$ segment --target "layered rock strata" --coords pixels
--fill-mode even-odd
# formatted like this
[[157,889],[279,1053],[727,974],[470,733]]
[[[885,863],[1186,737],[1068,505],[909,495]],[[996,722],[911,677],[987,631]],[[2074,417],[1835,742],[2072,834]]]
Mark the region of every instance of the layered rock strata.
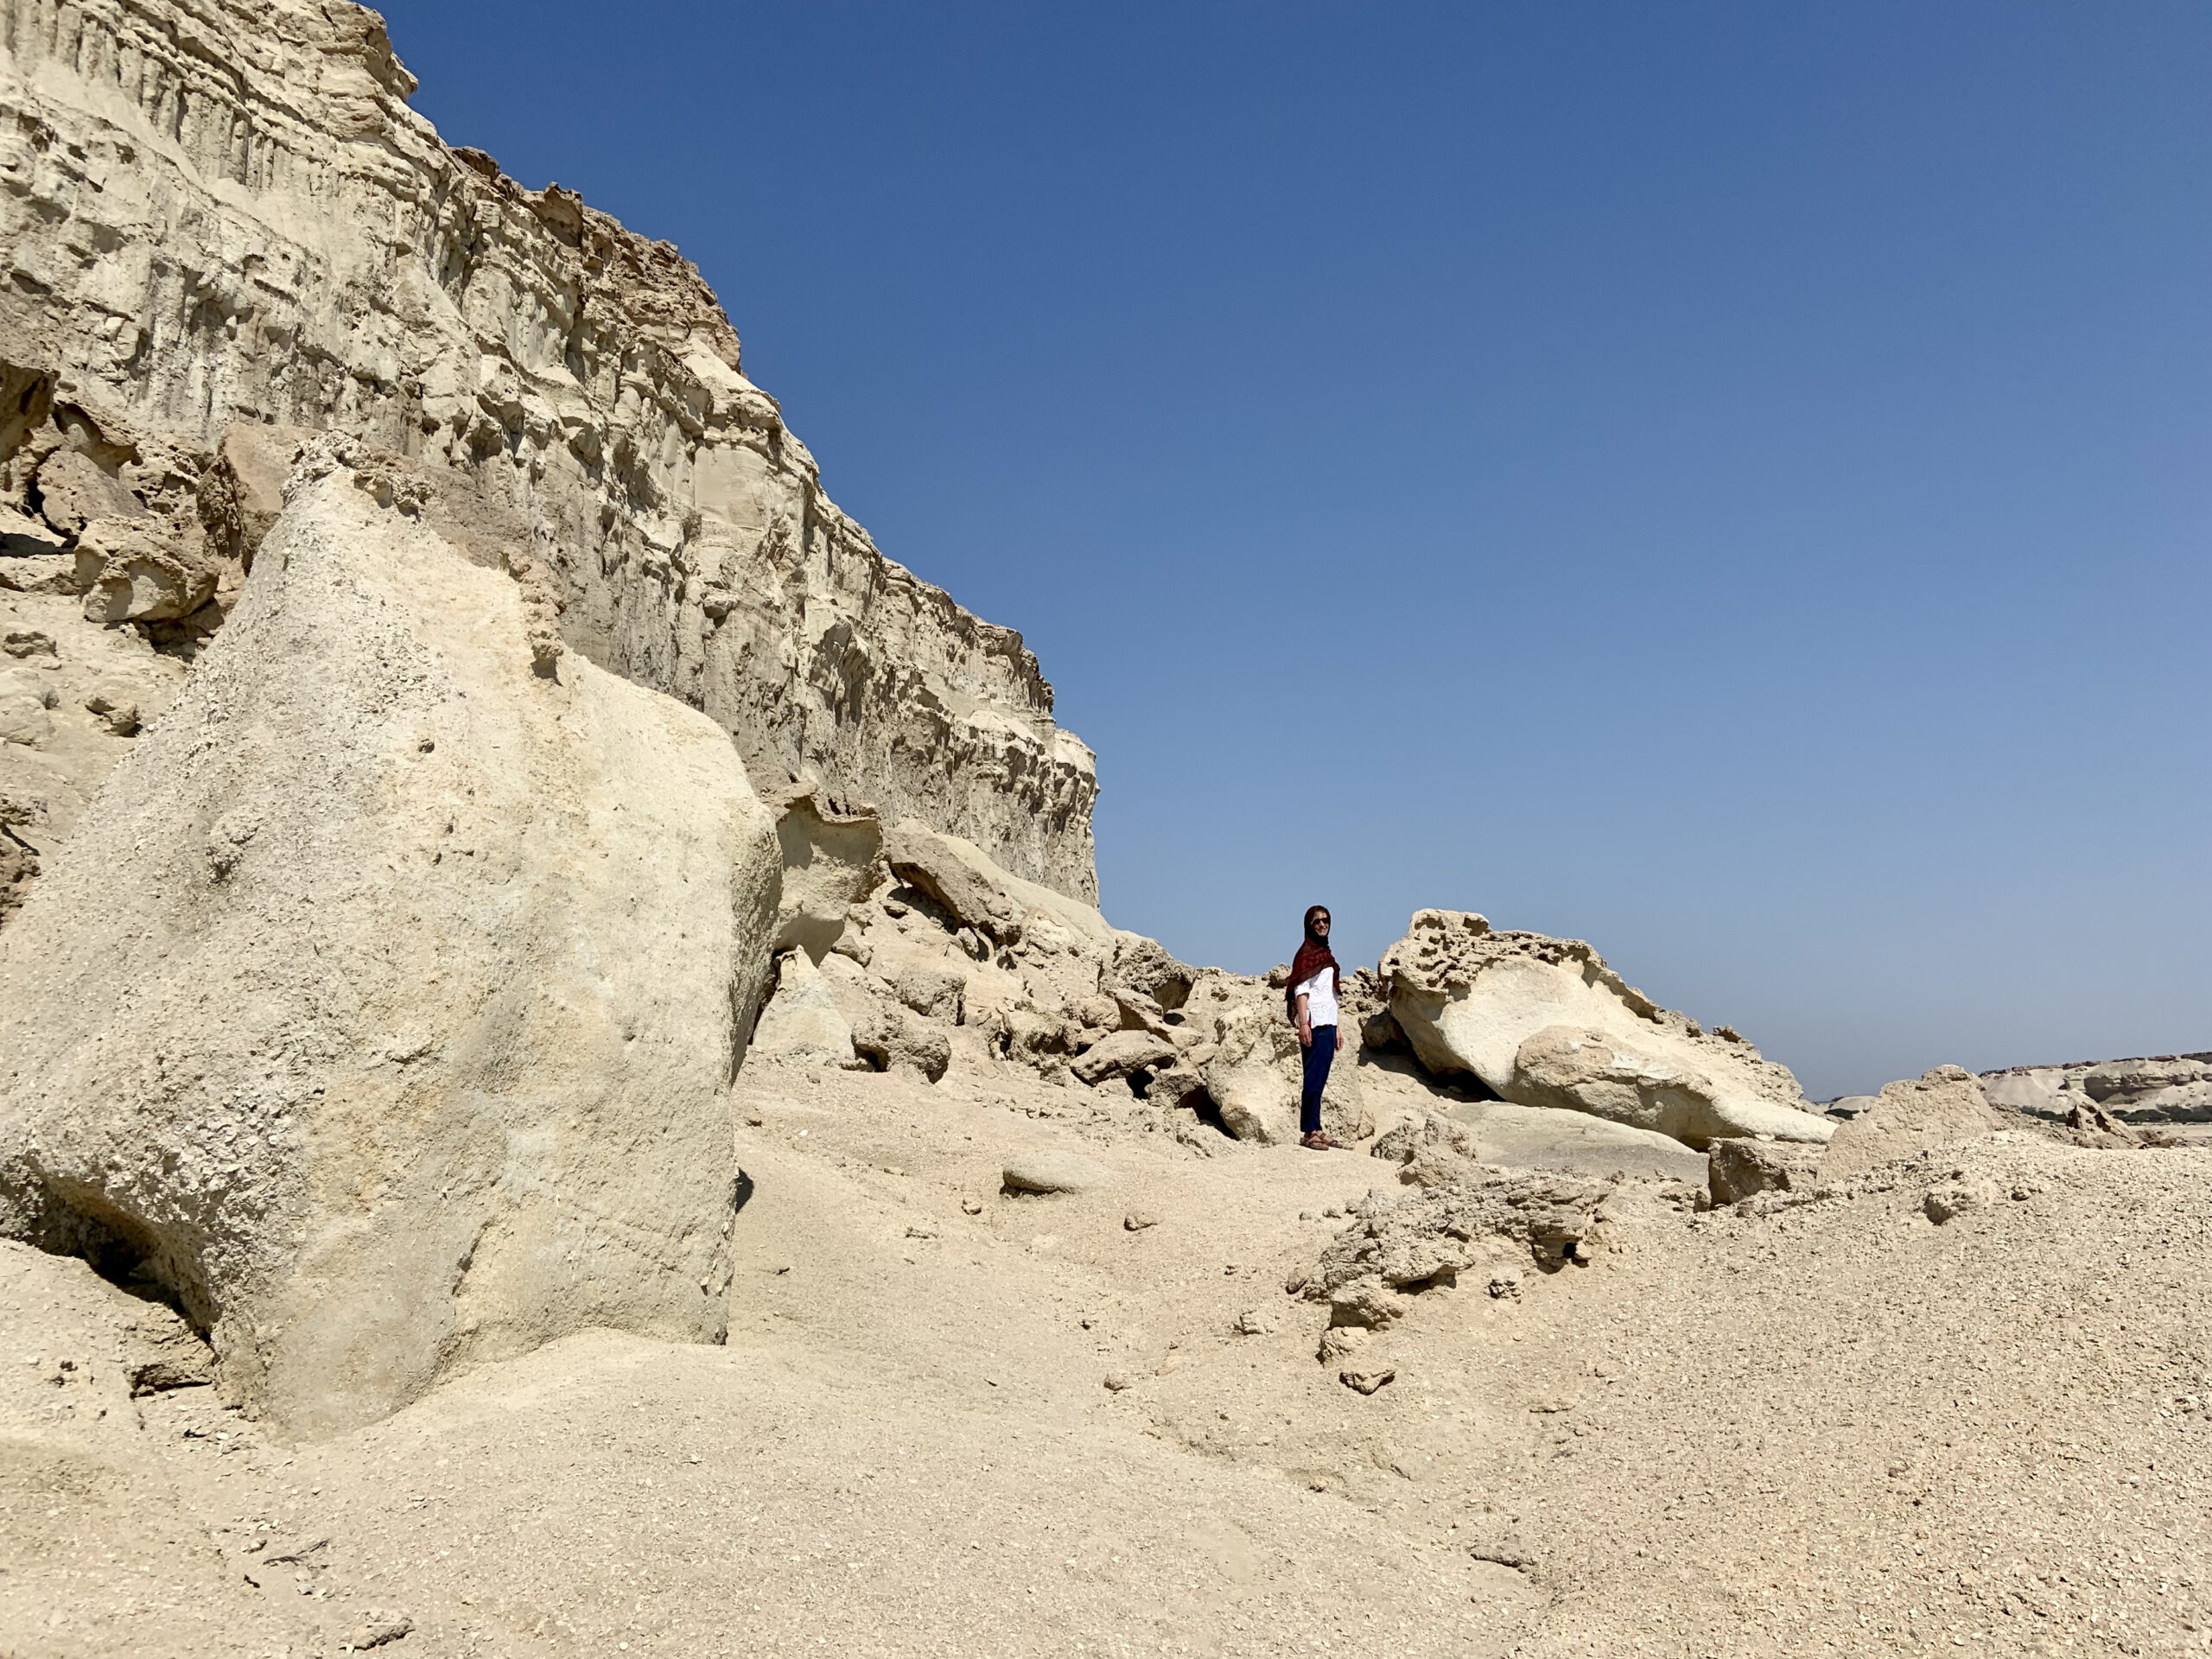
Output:
[[523,525],[521,554],[550,576],[543,650],[561,648],[701,708],[733,734],[764,793],[803,779],[831,811],[868,801],[890,821],[912,814],[972,842],[1013,874],[1094,901],[1091,753],[1052,721],[1052,692],[1017,632],[982,621],[883,555],[823,493],[814,461],[741,368],[738,337],[695,267],[557,187],[526,191],[480,151],[448,148],[405,101],[414,86],[373,12],[336,0],[0,0],[0,567],[36,559],[36,580],[67,587],[99,620],[137,624],[188,648],[216,626],[270,515],[253,507],[255,461],[235,460],[241,429],[336,429],[475,480]]
[[504,537],[461,480],[392,469],[326,437],[310,454],[216,652],[118,770],[0,944],[0,1231],[154,1280],[213,1340],[228,1395],[291,1431],[316,1434],[385,1415],[453,1370],[594,1325],[709,1342],[726,1330],[730,1229],[739,1184],[726,1093],[762,992],[781,863],[772,824],[721,730],[698,712],[571,657],[546,670],[532,658],[530,577],[464,551]]
[[1992,1104],[2047,1122],[2060,1122],[2101,1111],[2124,1123],[2212,1123],[2212,1053],[2198,1052],[2041,1066],[2025,1066],[1982,1073],[1980,1080]]

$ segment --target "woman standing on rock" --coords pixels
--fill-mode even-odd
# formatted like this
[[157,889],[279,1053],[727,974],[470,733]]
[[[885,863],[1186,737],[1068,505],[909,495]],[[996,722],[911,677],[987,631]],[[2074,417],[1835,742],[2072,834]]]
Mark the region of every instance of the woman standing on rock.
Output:
[[1316,1150],[1338,1149],[1341,1145],[1322,1131],[1321,1101],[1337,1046],[1339,980],[1338,964],[1327,943],[1332,924],[1327,908],[1316,905],[1305,912],[1305,938],[1294,958],[1287,994],[1289,1014],[1297,1029],[1303,1052],[1303,1089],[1301,1103],[1301,1146]]

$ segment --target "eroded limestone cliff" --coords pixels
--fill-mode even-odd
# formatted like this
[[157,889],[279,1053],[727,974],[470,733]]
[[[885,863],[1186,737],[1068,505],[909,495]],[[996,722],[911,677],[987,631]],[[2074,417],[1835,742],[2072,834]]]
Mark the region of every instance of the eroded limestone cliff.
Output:
[[1052,720],[1052,691],[1018,632],[982,621],[885,556],[823,493],[813,459],[741,370],[738,337],[706,283],[672,246],[637,236],[556,185],[528,192],[480,151],[448,148],[405,101],[414,86],[374,13],[341,0],[0,0],[0,588],[80,597],[86,614],[187,651],[218,626],[257,543],[292,431],[333,428],[474,478],[527,524],[533,543],[512,554],[551,574],[541,649],[563,649],[699,707],[734,734],[757,787],[772,793],[803,778],[834,804],[872,802],[887,821],[912,814],[976,842],[1016,874],[1094,901],[1092,753]]

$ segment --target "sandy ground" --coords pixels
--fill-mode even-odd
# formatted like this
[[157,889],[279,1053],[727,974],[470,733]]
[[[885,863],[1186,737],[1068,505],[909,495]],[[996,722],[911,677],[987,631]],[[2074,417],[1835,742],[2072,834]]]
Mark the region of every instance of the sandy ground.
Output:
[[[382,1637],[397,1655],[1770,1654],[2212,1652],[2212,1159],[2197,1151],[2087,1152],[2006,1135],[1937,1164],[1894,1167],[1868,1192],[1763,1215],[1641,1207],[1589,1264],[1524,1274],[1519,1298],[1492,1299],[1480,1274],[1424,1295],[1360,1357],[1397,1379],[1363,1397],[1314,1357],[1326,1309],[1285,1293],[1389,1167],[1362,1154],[1220,1145],[1206,1158],[1154,1131],[1123,1088],[1053,1088],[1014,1069],[918,1078],[750,1068],[734,1096],[747,1198],[728,1347],[684,1347],[593,1333],[467,1376],[385,1422],[321,1445],[280,1445],[198,1386],[130,1399],[111,1359],[132,1302],[77,1263],[0,1249],[0,1655],[326,1654]],[[1077,1196],[1012,1198],[1000,1190],[1005,1159],[1040,1146],[1081,1151],[1114,1173],[1109,1187]],[[1937,1226],[1922,1208],[1927,1188],[1962,1167],[1996,1183],[1999,1203]],[[1499,1120],[1498,1141],[1528,1154],[1535,1128]]]

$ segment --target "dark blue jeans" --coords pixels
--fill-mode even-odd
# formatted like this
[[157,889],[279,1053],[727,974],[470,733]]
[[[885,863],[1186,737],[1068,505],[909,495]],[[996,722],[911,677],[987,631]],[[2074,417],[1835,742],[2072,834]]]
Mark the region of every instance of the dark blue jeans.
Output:
[[1321,1128],[1321,1101],[1337,1046],[1338,1028],[1332,1025],[1313,1027],[1311,1043],[1304,1051],[1300,1128],[1302,1134],[1313,1134]]

